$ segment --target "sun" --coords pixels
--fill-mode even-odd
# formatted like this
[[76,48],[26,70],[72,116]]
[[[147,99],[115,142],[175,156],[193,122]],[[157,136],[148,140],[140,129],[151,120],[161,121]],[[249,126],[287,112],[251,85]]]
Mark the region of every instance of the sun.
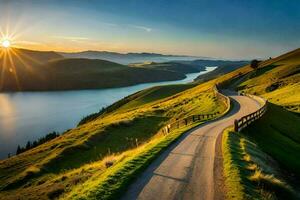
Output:
[[4,48],[8,48],[12,45],[11,44],[10,40],[6,39],[2,41],[2,45]]

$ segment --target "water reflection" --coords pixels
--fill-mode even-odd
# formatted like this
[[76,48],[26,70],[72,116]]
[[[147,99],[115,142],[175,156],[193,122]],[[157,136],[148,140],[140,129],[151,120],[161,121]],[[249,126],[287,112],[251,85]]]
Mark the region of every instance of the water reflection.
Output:
[[6,141],[13,140],[14,137],[15,139],[15,129],[16,119],[15,108],[11,100],[11,95],[0,94],[0,128],[0,142],[1,146],[4,145],[1,141]]

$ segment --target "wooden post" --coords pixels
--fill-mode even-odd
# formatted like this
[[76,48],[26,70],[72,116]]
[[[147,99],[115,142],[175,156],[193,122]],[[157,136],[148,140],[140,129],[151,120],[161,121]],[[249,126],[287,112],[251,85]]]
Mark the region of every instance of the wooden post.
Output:
[[235,119],[234,124],[234,131],[237,132],[239,131],[238,128],[239,130],[238,125],[238,121],[239,120]]
[[136,147],[138,147],[138,139],[136,137],[135,141],[136,143]]

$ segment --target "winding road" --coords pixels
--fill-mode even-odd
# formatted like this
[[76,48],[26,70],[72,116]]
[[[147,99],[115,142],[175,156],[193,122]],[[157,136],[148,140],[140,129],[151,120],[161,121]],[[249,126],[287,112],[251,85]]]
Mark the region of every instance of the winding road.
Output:
[[218,119],[198,126],[187,132],[177,142],[172,145],[150,165],[128,189],[121,199],[128,200],[136,199],[145,200],[160,199],[164,200],[181,199],[191,200],[195,199],[199,200],[224,199],[222,172],[221,138],[223,130],[229,126],[233,125],[234,120],[255,111],[261,107],[257,101],[245,96],[239,96],[232,92],[227,91],[225,94],[230,97],[233,104],[233,107],[229,113]]

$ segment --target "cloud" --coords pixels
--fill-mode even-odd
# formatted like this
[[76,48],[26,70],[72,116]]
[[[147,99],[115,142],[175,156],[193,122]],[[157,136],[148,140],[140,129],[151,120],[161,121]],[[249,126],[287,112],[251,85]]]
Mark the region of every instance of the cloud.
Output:
[[30,41],[17,41],[16,44],[25,45],[43,45],[43,43]]
[[133,28],[134,28],[148,32],[151,32],[153,29],[149,27],[136,25],[128,25]]
[[53,38],[64,39],[64,40],[77,41],[89,40],[90,39],[85,37],[81,37],[67,36],[53,36]]

